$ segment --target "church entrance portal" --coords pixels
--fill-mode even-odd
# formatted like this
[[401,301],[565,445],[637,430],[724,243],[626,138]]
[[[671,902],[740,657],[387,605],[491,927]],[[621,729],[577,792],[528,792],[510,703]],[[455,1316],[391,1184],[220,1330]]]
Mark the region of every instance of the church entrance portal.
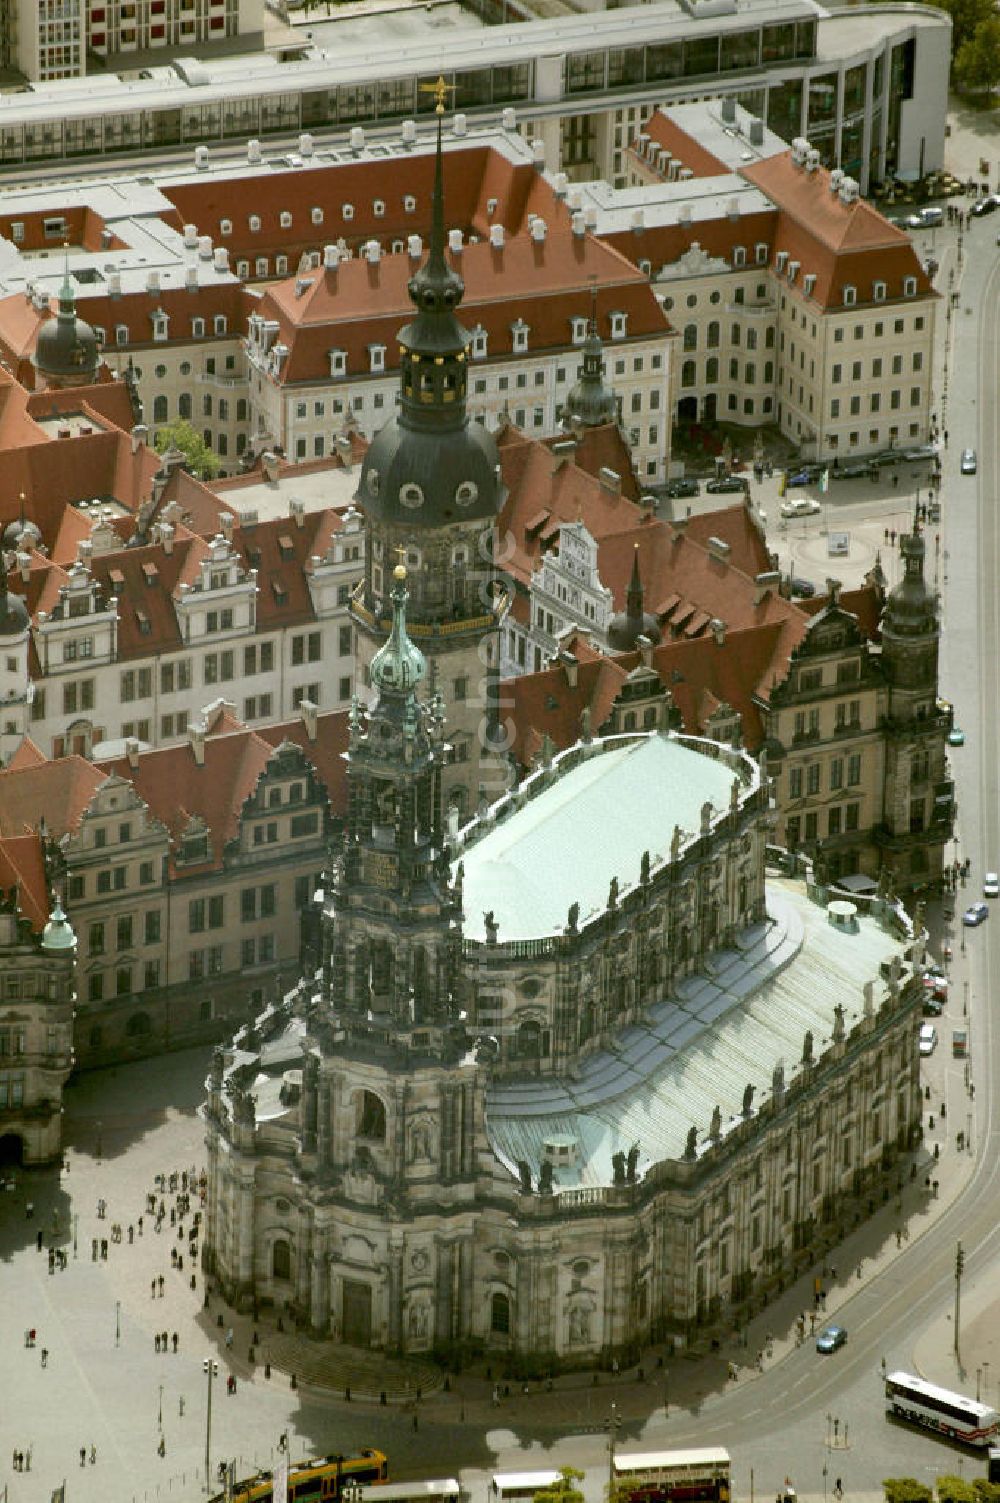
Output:
[[372,1291],[368,1284],[352,1281],[345,1281],[343,1287],[342,1338],[346,1344],[370,1348],[372,1328]]

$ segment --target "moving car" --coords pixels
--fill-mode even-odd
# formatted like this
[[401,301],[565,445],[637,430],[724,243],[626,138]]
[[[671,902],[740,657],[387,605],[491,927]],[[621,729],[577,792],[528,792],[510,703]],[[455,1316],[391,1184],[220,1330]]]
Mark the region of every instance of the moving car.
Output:
[[966,448],[962,452],[960,463],[960,470],[962,474],[975,474],[977,470],[977,458],[976,451],[970,448]]
[[794,518],[818,513],[822,510],[820,502],[815,499],[808,497],[798,497],[783,501],[779,509],[783,518]]
[[836,1325],[830,1325],[821,1332],[816,1341],[816,1351],[827,1355],[833,1352],[846,1343],[848,1333],[844,1327]]
[[707,482],[706,491],[713,494],[743,492],[748,489],[748,482],[742,477],[735,475],[727,475],[718,477]]
[[985,874],[983,887],[984,897],[988,899],[997,898],[1000,894],[1000,878],[996,872],[990,871]]
[[903,450],[902,456],[904,460],[913,462],[917,461],[933,459],[937,454],[937,450],[935,446],[930,444],[926,444],[908,448]]
[[965,734],[959,727],[954,727],[948,732],[947,741],[950,746],[957,747],[964,746],[965,742]]
[[937,206],[926,206],[907,217],[907,227],[914,229],[930,228],[943,224],[944,218],[944,210]]
[[989,908],[986,902],[980,900],[970,905],[963,914],[963,925],[969,927],[975,927],[983,923],[989,917]]
[[687,477],[681,477],[668,481],[666,488],[666,496],[672,499],[698,496],[700,492],[699,482],[695,479]]
[[979,217],[993,213],[1000,206],[995,195],[988,195],[977,200],[972,206],[971,211],[972,215]]

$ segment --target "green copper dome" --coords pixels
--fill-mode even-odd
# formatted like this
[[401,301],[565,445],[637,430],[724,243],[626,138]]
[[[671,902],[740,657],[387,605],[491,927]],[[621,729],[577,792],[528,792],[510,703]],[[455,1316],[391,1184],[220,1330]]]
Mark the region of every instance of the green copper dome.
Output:
[[389,637],[372,659],[370,670],[371,685],[381,694],[411,694],[427,675],[426,659],[409,637],[406,630],[405,611],[408,593],[405,587],[406,569],[401,563],[394,570],[395,583],[390,596],[393,614],[392,625]]
[[44,929],[41,941],[41,948],[48,953],[62,953],[76,951],[77,939],[57,896],[49,920]]

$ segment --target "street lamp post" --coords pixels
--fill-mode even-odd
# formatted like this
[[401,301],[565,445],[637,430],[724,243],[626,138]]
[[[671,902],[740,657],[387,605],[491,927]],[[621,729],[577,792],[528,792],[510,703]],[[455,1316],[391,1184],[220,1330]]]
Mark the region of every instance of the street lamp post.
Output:
[[77,1213],[73,1214],[73,1254],[76,1259],[78,1255],[78,1223],[79,1217]]
[[120,1314],[121,1306],[120,1301],[116,1301],[115,1305],[116,1317],[115,1344],[116,1348],[120,1346]]
[[163,1388],[163,1384],[159,1384],[158,1415],[158,1427],[162,1429],[162,1410]]
[[207,1357],[203,1362],[203,1367],[207,1380],[206,1436],[205,1443],[205,1484],[206,1492],[211,1491],[211,1473],[210,1450],[212,1397],[212,1390],[213,1378],[218,1375],[218,1361]]
[[615,1477],[615,1444],[617,1432],[621,1422],[617,1412],[617,1404],[612,1400],[607,1423],[608,1436],[609,1470],[608,1474],[609,1490],[609,1498],[613,1496]]

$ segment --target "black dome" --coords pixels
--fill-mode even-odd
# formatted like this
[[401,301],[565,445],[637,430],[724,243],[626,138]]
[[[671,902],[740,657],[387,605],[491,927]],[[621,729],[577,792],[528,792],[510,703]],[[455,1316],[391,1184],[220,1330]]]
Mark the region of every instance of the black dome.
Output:
[[2,554],[0,552],[0,639],[15,638],[29,629],[30,623],[29,613],[23,597],[19,594],[8,592],[6,569]]
[[434,430],[415,430],[404,425],[396,415],[375,436],[365,456],[356,498],[370,520],[416,527],[437,526],[450,521],[495,517],[498,509],[498,456],[494,438],[481,424],[469,421],[448,433],[446,444]]
[[44,324],[37,334],[34,363],[40,374],[58,379],[80,381],[95,375],[99,361],[99,352],[96,334],[91,326],[76,315],[75,297],[67,276],[62,286],[57,316]]

